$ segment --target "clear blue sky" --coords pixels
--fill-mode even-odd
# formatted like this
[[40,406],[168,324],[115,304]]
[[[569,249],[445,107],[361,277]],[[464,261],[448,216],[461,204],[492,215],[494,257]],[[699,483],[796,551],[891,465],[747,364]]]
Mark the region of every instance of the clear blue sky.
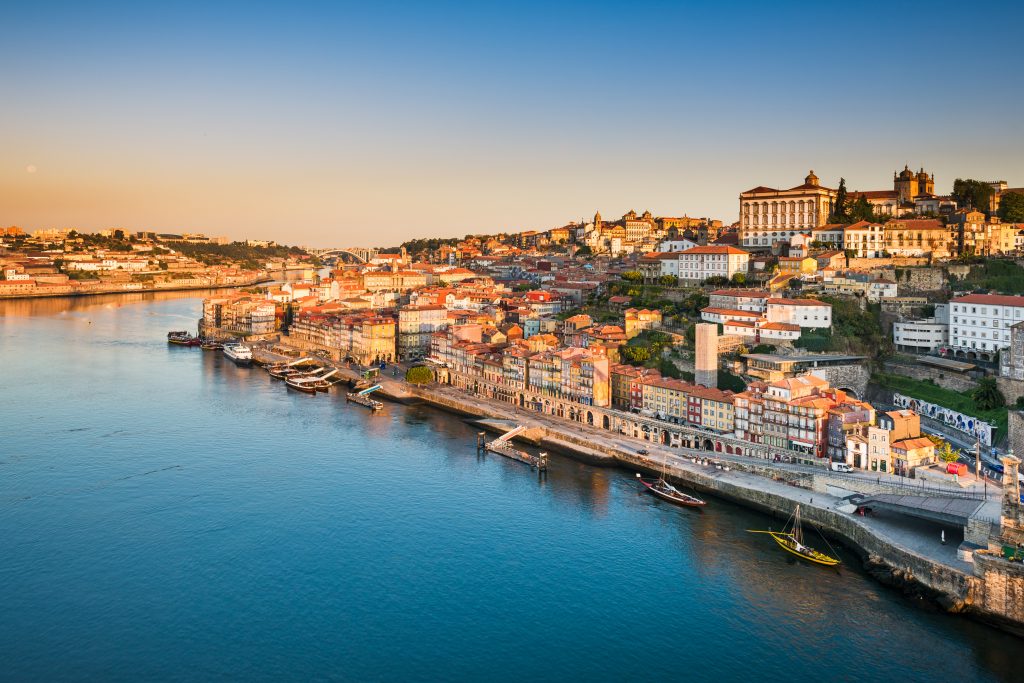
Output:
[[736,220],[738,192],[757,185],[796,186],[811,167],[831,187],[844,175],[851,189],[888,189],[893,171],[907,163],[936,173],[938,191],[947,192],[955,176],[1024,183],[1023,10],[982,4],[608,3],[319,3],[34,3],[5,6],[0,44],[0,160],[0,224],[201,231],[319,245],[391,244],[410,237],[545,228],[600,210],[607,218],[634,209]]

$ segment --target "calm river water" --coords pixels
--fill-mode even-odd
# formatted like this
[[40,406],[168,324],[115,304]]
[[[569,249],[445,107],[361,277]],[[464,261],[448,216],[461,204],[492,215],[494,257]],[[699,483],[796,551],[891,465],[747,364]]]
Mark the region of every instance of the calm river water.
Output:
[[714,499],[703,513],[676,508],[638,493],[632,473],[590,467],[556,456],[546,481],[519,463],[474,451],[474,429],[443,412],[390,404],[378,415],[345,403],[342,392],[312,397],[291,392],[260,370],[237,368],[218,353],[166,345],[166,330],[193,328],[201,303],[193,292],[67,300],[0,302],[0,677],[7,680],[420,680],[953,681],[1010,681],[1020,669],[1023,642],[977,623],[932,612],[867,578],[851,555],[841,572],[797,563],[763,537],[743,532],[770,523],[762,516]]

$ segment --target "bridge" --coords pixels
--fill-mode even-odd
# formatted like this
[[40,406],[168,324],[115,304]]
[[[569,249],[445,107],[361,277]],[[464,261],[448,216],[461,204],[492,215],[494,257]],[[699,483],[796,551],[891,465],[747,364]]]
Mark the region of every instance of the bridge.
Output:
[[340,248],[306,249],[307,252],[322,258],[340,258],[346,255],[350,257],[358,263],[366,263],[377,255],[378,250],[374,248],[354,247]]

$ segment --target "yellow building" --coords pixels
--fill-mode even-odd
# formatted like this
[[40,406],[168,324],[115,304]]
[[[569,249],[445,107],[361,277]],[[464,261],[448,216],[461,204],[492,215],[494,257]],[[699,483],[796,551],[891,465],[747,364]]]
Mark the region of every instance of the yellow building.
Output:
[[779,266],[781,274],[812,274],[817,271],[817,259],[809,257],[795,257],[779,257]]
[[636,309],[632,308],[625,311],[625,331],[627,340],[637,336],[642,331],[650,329],[657,329],[662,327],[662,314],[659,310]]

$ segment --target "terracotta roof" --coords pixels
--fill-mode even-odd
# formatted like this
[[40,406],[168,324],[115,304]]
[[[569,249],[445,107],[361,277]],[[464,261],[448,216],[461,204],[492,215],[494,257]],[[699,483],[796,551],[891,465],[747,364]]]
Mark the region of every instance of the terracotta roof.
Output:
[[868,199],[894,199],[898,198],[898,193],[894,190],[881,190],[877,191],[852,191],[848,193],[848,199],[856,199],[863,196]]
[[1024,296],[1018,296],[991,294],[972,294],[956,298],[951,301],[953,303],[967,303],[1010,306],[1024,307]]
[[721,290],[716,290],[711,292],[710,295],[726,296],[746,298],[768,298],[772,295],[768,292],[760,290],[730,289],[723,289]]
[[924,437],[918,437],[894,442],[891,446],[894,448],[900,448],[904,450],[914,450],[930,446],[934,446],[933,442],[929,439]]
[[727,245],[710,245],[696,247],[677,253],[682,254],[719,254],[742,255],[749,255],[749,252]]
[[767,304],[784,305],[809,306],[818,306],[831,308],[831,304],[813,299],[798,299],[776,298],[769,298]]
[[762,317],[760,313],[748,311],[743,311],[732,309],[710,307],[706,307],[700,310],[703,313],[707,313],[723,315],[736,316],[746,318],[758,318]]

